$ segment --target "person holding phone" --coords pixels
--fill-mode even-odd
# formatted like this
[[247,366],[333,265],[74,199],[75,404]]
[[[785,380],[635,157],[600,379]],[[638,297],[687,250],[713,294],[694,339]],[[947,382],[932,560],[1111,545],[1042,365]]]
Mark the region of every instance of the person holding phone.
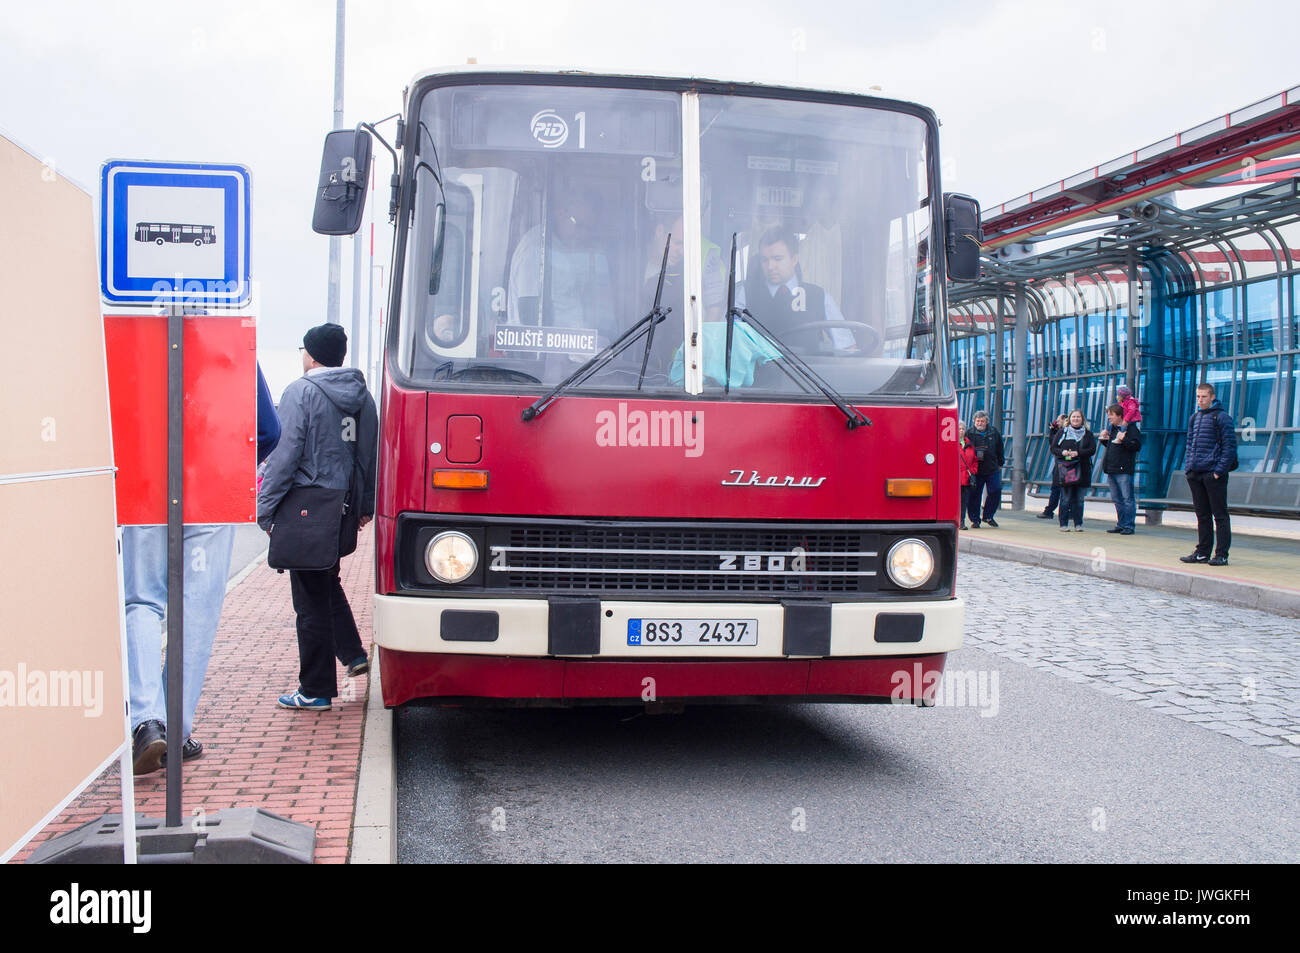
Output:
[[1142,435],[1136,421],[1125,421],[1123,405],[1114,402],[1107,410],[1109,424],[1098,436],[1098,441],[1106,446],[1102,463],[1102,471],[1106,474],[1117,515],[1116,526],[1106,531],[1112,534],[1131,535],[1135,534],[1136,503],[1134,493],[1134,479],[1136,471],[1137,457],[1142,445]]

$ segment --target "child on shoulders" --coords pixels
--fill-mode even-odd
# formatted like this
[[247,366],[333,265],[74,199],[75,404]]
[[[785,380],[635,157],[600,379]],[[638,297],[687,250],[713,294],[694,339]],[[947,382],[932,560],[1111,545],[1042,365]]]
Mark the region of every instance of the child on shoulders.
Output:
[[1117,401],[1123,409],[1123,423],[1120,429],[1120,435],[1126,434],[1129,423],[1140,423],[1142,419],[1139,403],[1128,386],[1122,384],[1117,386]]

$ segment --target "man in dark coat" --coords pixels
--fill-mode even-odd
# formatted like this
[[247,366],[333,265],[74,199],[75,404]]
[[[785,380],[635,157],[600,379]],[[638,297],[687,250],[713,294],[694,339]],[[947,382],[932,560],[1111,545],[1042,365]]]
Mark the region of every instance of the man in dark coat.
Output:
[[[314,486],[335,489],[360,488],[360,526],[366,526],[374,512],[378,420],[376,408],[360,370],[341,367],[347,348],[346,334],[339,325],[327,324],[310,329],[302,340],[304,375],[286,388],[279,407],[282,429],[280,442],[269,458],[258,498],[258,524],[270,533],[280,501],[296,486]],[[334,657],[346,666],[349,677],[367,673],[369,664],[348,602],[339,580],[339,562],[327,570],[290,570],[292,598],[297,617],[300,669],[298,690],[279,697],[278,704],[287,709],[327,711],[337,691]]]
[[1106,532],[1132,536],[1135,532],[1136,504],[1134,493],[1134,479],[1138,452],[1141,447],[1141,435],[1136,422],[1130,422],[1125,430],[1124,409],[1120,404],[1116,403],[1107,408],[1109,424],[1097,437],[1106,447],[1101,469],[1107,476],[1117,515],[1116,526]]
[[1196,390],[1197,410],[1189,420],[1184,468],[1198,522],[1198,544],[1193,553],[1179,558],[1186,563],[1206,562],[1213,566],[1227,565],[1231,536],[1230,521],[1227,507],[1228,473],[1237,467],[1237,450],[1233,419],[1216,398],[1214,385],[1203,383]]
[[1001,494],[1001,470],[1005,463],[1003,438],[997,429],[991,425],[988,414],[982,410],[975,412],[973,428],[966,433],[975,451],[979,465],[972,485],[970,511],[971,529],[979,529],[982,518],[990,527],[998,528],[994,515],[1000,506]]

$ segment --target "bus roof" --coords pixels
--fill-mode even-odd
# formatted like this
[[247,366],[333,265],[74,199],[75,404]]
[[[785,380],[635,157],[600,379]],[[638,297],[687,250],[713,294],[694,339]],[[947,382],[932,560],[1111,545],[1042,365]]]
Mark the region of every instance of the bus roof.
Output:
[[514,77],[525,81],[529,77],[590,77],[608,80],[622,79],[634,82],[658,81],[744,87],[749,90],[769,90],[786,98],[798,98],[798,94],[830,94],[872,100],[885,107],[903,106],[909,111],[921,111],[933,115],[933,110],[919,103],[880,96],[876,90],[841,90],[762,83],[733,78],[720,78],[661,73],[626,73],[615,70],[560,69],[521,65],[462,64],[451,66],[429,68],[416,73],[404,91],[404,109],[408,104],[409,92],[422,82],[435,77],[471,74],[489,74]]

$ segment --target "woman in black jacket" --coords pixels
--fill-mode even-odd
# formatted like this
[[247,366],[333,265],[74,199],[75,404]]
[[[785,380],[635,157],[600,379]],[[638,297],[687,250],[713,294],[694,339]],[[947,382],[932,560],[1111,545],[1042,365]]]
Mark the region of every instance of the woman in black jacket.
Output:
[[1061,486],[1062,493],[1059,511],[1059,524],[1061,532],[1069,532],[1068,521],[1073,514],[1075,532],[1083,532],[1083,491],[1091,486],[1092,459],[1097,449],[1096,440],[1086,424],[1081,410],[1076,409],[1071,412],[1067,424],[1056,436],[1051,445],[1051,451],[1056,460],[1056,473]]

